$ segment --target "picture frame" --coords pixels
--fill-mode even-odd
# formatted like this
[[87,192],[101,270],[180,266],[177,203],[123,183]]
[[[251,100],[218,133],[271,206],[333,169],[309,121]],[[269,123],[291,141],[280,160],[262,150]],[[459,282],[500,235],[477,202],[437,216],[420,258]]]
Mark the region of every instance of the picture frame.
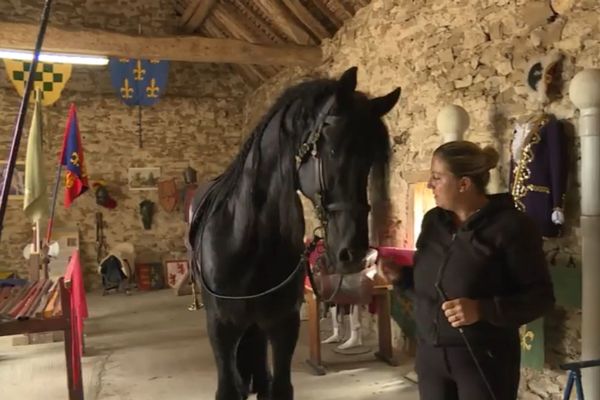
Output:
[[[15,164],[15,169],[14,169],[10,187],[8,199],[11,200],[18,200],[24,198],[25,184],[25,161],[17,161]],[[2,171],[2,174],[0,174],[0,188],[1,188],[4,175],[6,168],[9,162],[3,159],[0,163],[0,171]]]
[[161,171],[160,167],[130,167],[128,170],[128,185],[130,190],[158,190],[158,182],[161,176]]
[[188,278],[189,272],[189,261],[186,259],[171,259],[169,260],[165,260],[164,265],[165,270],[164,274],[165,278],[165,284],[170,288],[177,288],[181,286],[182,282]]

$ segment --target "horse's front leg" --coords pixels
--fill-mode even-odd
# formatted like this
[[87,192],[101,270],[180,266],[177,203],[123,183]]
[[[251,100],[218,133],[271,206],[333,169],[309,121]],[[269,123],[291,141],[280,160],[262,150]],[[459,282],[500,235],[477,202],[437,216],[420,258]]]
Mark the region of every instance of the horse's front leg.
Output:
[[217,367],[218,377],[218,386],[215,398],[218,400],[242,400],[247,398],[248,394],[240,392],[244,386],[237,369],[236,356],[237,347],[244,330],[236,325],[229,323],[225,323],[209,313],[207,316],[207,328]]
[[272,400],[293,400],[294,394],[291,379],[291,362],[298,338],[300,324],[299,311],[294,311],[287,317],[275,324],[269,329],[268,334],[272,346],[273,358],[273,376],[270,395]]

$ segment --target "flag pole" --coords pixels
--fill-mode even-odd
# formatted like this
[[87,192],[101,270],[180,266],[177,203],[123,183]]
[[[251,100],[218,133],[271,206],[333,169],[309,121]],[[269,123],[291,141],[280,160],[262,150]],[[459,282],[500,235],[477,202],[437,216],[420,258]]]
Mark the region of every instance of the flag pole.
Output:
[[56,204],[58,191],[60,184],[61,175],[62,171],[62,160],[59,160],[56,175],[55,185],[54,185],[51,203],[51,212],[49,217],[47,229],[45,239],[42,245],[42,250],[41,250],[43,270],[45,278],[48,279],[49,277],[49,250],[51,237],[53,226]]
[[46,235],[45,242],[45,246],[49,246],[51,238],[52,231],[55,213],[58,190],[60,185],[61,176],[62,172],[62,156],[60,160],[59,160],[56,172],[56,177],[52,195],[51,211],[50,213]]
[[19,148],[24,123],[32,87],[35,79],[35,74],[48,22],[52,0],[45,0],[41,18],[40,26],[34,49],[33,57],[24,93],[15,125],[12,141],[6,168],[4,172],[3,181],[0,197],[0,240],[2,234],[9,192]]
[[[63,136],[63,142],[58,162],[55,181],[52,193],[51,208],[45,239],[43,245],[43,262],[45,274],[48,275],[49,261],[49,249],[53,226],[55,214],[57,198],[59,189],[62,171],[62,164],[65,148],[65,143],[66,131]],[[66,130],[68,127],[71,111],[69,111]]]

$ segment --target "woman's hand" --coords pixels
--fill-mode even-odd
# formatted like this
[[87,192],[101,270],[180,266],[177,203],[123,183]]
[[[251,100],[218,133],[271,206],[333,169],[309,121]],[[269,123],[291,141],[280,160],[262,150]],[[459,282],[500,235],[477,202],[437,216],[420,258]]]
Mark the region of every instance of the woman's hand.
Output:
[[378,263],[377,269],[379,274],[380,275],[388,280],[388,282],[393,283],[397,282],[400,278],[400,268],[393,263],[382,258]]
[[447,301],[442,304],[442,308],[449,323],[455,328],[470,325],[476,323],[481,319],[480,312],[479,301],[477,300],[466,298],[459,298],[457,299]]

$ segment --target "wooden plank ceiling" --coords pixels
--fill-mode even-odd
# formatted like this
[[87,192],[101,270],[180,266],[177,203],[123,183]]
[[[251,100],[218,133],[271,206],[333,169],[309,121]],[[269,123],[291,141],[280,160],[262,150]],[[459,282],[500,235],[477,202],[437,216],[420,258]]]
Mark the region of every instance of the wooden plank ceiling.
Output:
[[[313,45],[320,45],[322,40],[333,36],[346,20],[351,19],[359,9],[369,4],[371,0],[175,0],[175,9],[179,17],[179,25],[183,33],[199,35],[214,38],[232,38],[256,44],[273,45],[282,45],[291,44],[308,46]],[[257,86],[277,73],[284,67],[271,65],[231,64],[251,86]]]

